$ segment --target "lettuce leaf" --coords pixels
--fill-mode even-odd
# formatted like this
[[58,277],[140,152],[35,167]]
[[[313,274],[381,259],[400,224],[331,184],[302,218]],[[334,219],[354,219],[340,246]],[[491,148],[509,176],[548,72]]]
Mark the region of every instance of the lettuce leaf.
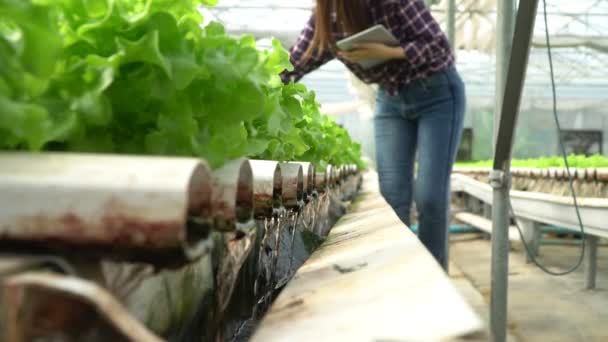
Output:
[[254,36],[231,37],[220,23],[213,22],[204,27],[197,5],[214,6],[218,0],[0,0],[0,81],[0,149],[23,150],[51,150],[193,156],[207,159],[213,167],[219,167],[227,160],[245,156],[278,160],[308,160],[323,168],[327,164],[361,163],[360,146],[352,141],[347,132],[321,113],[314,94],[300,84],[282,84],[279,74],[286,69],[292,69],[288,53],[276,39],[268,50],[258,49]]

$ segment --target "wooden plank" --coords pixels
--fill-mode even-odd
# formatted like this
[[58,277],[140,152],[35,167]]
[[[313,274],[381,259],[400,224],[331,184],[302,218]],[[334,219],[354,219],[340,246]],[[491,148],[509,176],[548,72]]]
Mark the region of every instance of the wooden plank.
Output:
[[[285,341],[434,341],[449,339],[480,331],[483,326],[480,319],[457,292],[443,271],[413,233],[405,227],[387,204],[378,209],[378,196],[369,196],[375,191],[374,182],[366,181],[363,191],[365,200],[353,204],[354,211],[346,216],[333,228],[324,244],[313,254],[278,297],[263,320],[252,340],[256,342]],[[358,213],[357,208],[365,210],[367,201],[373,201],[375,209],[367,211],[368,215]]]

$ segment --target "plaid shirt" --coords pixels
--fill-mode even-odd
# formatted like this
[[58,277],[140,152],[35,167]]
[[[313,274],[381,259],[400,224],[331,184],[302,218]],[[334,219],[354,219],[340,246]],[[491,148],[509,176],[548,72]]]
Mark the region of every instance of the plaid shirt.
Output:
[[[360,79],[366,83],[377,83],[391,94],[397,93],[399,89],[415,80],[427,77],[436,72],[444,70],[453,65],[454,57],[448,40],[422,0],[369,0],[368,4],[373,24],[382,24],[399,40],[406,56],[406,60],[392,60],[367,70],[336,56],[328,48],[322,55],[314,54],[308,59],[302,57],[311,43],[314,35],[314,13],[311,17],[294,45],[290,50],[290,58],[295,70],[290,72],[286,71],[281,75],[285,83],[291,80],[297,81],[306,74],[316,69],[334,58],[338,58]],[[346,37],[345,33],[334,30],[333,37],[336,41]],[[334,28],[338,27],[334,21]]]

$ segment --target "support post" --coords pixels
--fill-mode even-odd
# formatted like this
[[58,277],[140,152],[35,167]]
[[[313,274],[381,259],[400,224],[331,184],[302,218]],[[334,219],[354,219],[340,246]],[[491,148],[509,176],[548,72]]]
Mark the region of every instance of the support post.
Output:
[[473,196],[469,196],[468,204],[468,208],[471,212],[472,213],[477,215],[480,214],[480,213],[482,209],[481,208],[482,202],[477,198]]
[[[490,183],[493,188],[493,197],[492,216],[493,220],[492,249],[492,269],[490,316],[490,333],[492,342],[506,342],[507,324],[508,268],[509,226],[509,215],[510,165],[514,134],[522,95],[538,4],[538,0],[526,0],[519,3],[513,40],[503,92],[497,92],[497,97],[501,97],[497,129],[495,133],[495,142],[493,170],[490,175]],[[502,20],[507,20],[512,12],[499,8],[499,12],[506,16]],[[508,1],[513,0],[501,0],[503,6]]]
[[456,47],[455,44],[455,33],[456,27],[455,23],[456,15],[456,0],[448,0],[447,3],[447,35],[453,49],[457,48]]
[[490,325],[492,342],[502,342],[506,341],[508,292],[509,242],[509,232],[510,220],[508,198],[510,187],[508,179],[508,173],[494,170],[490,176],[490,183],[493,188],[493,198],[492,215],[493,227],[491,236],[492,248],[491,260],[492,266],[491,270],[492,274],[491,280]]
[[495,143],[498,132],[502,102],[507,74],[509,59],[511,53],[514,30],[516,7],[516,0],[498,0],[497,5],[497,21],[496,44],[496,66],[495,95],[494,128],[493,133]]
[[598,237],[586,234],[585,238],[587,243],[585,257],[585,289],[595,289],[596,285],[597,259]]
[[490,204],[486,203],[484,203],[483,208],[483,216],[487,219],[492,219],[492,207]]
[[[483,215],[486,219],[491,220],[492,220],[492,205],[487,203],[484,203],[483,206]],[[491,240],[491,234],[484,234],[484,237],[489,240],[490,238]]]
[[538,251],[540,243],[540,232],[541,234],[540,226],[538,223],[531,220],[519,218],[518,220],[520,228],[522,229],[523,238],[525,242],[529,248],[532,255],[529,254],[527,250],[524,245],[524,254],[526,258],[526,263],[530,263],[533,261],[532,257],[538,256]]

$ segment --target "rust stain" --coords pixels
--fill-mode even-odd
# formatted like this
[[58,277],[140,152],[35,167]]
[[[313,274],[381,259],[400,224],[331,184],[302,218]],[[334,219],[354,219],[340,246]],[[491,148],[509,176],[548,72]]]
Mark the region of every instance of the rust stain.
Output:
[[237,204],[248,208],[252,208],[253,202],[253,186],[251,180],[247,181],[238,181],[238,185],[236,194]]
[[191,190],[189,195],[190,199],[190,203],[188,203],[188,213],[194,216],[209,217],[211,213],[211,205],[210,201],[211,197],[211,186],[203,181],[192,185]]
[[228,202],[224,201],[217,201],[215,206],[214,207],[215,212],[214,215],[217,215],[221,213],[224,218],[228,218],[228,219],[234,216],[234,205]]
[[254,195],[254,203],[253,208],[254,206],[256,216],[262,216],[266,217],[271,215],[274,201],[274,196],[267,194],[263,193],[259,193]]
[[12,310],[13,338],[15,333],[24,341],[34,340],[55,335],[60,332],[64,336],[74,337],[82,334],[83,331],[91,327],[91,317],[95,312],[70,297],[61,295],[55,291],[44,290],[25,285],[8,285],[5,292],[6,298],[12,304],[8,310]]
[[265,202],[272,201],[274,197],[272,194],[260,193],[256,193],[254,196],[256,201],[263,202]]
[[[95,286],[92,287],[85,282],[74,284],[74,280],[68,280],[74,287],[63,281],[70,278],[47,275],[41,273],[23,277],[15,277],[8,279],[4,288],[0,293],[10,304],[7,308],[9,329],[8,340],[13,341],[57,340],[68,341],[94,340],[113,341],[160,341],[158,338],[134,320],[107,292]],[[125,322],[125,324],[117,324],[118,321]]]
[[110,199],[104,207],[102,215],[96,219],[82,217],[76,213],[71,212],[55,215],[40,213],[18,219],[10,230],[15,230],[19,233],[10,233],[6,226],[0,237],[20,240],[49,241],[56,241],[79,244],[111,244],[119,246],[130,246],[163,247],[174,246],[185,238],[185,218],[181,220],[153,221],[137,216],[136,211],[132,212],[117,199]]
[[221,220],[225,220],[230,221],[234,220],[236,216],[235,203],[235,194],[232,190],[230,186],[224,185],[216,181],[213,188],[212,193],[211,201],[212,215],[217,218]]
[[110,235],[110,241],[114,243],[123,244],[145,245],[155,247],[164,247],[174,245],[185,238],[184,226],[183,222],[174,222],[166,221],[154,222],[144,221],[134,217],[117,215],[113,216],[105,216],[102,220],[102,226],[108,227],[108,231]]
[[63,225],[73,227],[73,229],[78,229],[84,231],[84,228],[85,224],[79,217],[74,214],[71,213],[67,213],[60,218],[60,221]]

